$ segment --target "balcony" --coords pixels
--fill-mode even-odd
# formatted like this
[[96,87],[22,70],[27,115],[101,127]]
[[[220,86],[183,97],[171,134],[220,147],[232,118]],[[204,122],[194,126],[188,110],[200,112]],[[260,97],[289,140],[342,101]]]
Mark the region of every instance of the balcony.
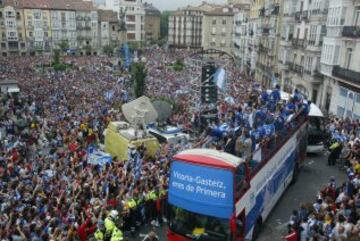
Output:
[[301,75],[302,76],[304,72],[304,70],[303,66],[297,65],[295,63],[294,68],[294,72],[295,72]]
[[360,72],[358,72],[344,68],[343,68],[339,66],[334,66],[332,71],[332,75],[338,78],[340,78],[356,84],[360,84]]
[[360,26],[344,26],[342,32],[342,36],[344,37],[355,38],[359,38],[360,36]]
[[301,19],[301,12],[296,12],[295,15],[295,20],[300,21]]
[[264,27],[262,33],[265,34],[269,34],[270,30],[270,28],[266,27]]
[[301,20],[304,20],[302,21],[308,22],[309,20],[309,12],[307,11],[303,11],[301,14]]
[[259,12],[259,16],[263,17],[265,14],[265,8],[264,7],[260,9]]

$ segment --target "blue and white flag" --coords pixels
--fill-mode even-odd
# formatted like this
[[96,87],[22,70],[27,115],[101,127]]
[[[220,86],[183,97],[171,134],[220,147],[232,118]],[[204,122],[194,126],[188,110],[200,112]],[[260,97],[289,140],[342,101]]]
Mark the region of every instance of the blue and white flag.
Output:
[[109,91],[106,91],[104,96],[105,98],[105,100],[109,101],[113,98],[115,91],[111,90],[107,90]]
[[93,147],[89,147],[87,151],[88,156],[87,157],[87,162],[90,164],[94,165],[98,165],[102,166],[108,163],[110,163],[112,162],[112,158],[110,154],[103,152]]
[[226,71],[222,68],[218,68],[214,75],[214,79],[213,77],[214,82],[217,86],[219,89],[224,90],[226,82]]

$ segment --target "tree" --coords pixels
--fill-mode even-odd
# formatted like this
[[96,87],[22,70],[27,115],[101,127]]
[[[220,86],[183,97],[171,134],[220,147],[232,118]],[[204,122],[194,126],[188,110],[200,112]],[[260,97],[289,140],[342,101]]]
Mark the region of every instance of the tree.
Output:
[[62,71],[66,70],[66,65],[62,63],[61,64],[60,57],[60,50],[56,49],[54,51],[52,66],[55,71]]
[[170,13],[170,11],[164,11],[161,13],[160,20],[160,38],[163,39],[167,38],[168,34],[168,25]]
[[106,55],[111,56],[112,56],[114,51],[114,47],[110,45],[106,45],[103,47],[103,51]]
[[58,44],[60,49],[64,52],[65,52],[69,49],[69,45],[68,40],[62,39],[64,40],[60,40],[62,41]]
[[57,49],[54,50],[53,61],[53,65],[61,63],[60,62],[60,51]]
[[85,54],[90,55],[91,55],[92,48],[91,45],[85,45],[83,48],[83,49],[85,52]]
[[145,80],[147,75],[147,71],[143,62],[136,62],[132,64],[131,69],[131,75],[132,79],[133,87],[135,98],[138,98],[145,94],[146,85]]

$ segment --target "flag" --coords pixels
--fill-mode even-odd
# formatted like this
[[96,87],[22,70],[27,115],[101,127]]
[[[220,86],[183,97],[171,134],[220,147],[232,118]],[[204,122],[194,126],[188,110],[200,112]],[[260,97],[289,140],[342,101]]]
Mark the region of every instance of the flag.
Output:
[[224,90],[226,81],[226,73],[224,69],[222,68],[218,68],[214,75],[214,82],[217,86],[219,89]]
[[102,166],[108,163],[110,163],[112,162],[112,158],[110,154],[103,152],[99,150],[94,147],[89,147],[87,151],[87,162],[90,164],[94,165],[98,165]]
[[113,90],[109,90],[105,92],[104,96],[107,101],[109,101],[113,98],[114,92]]

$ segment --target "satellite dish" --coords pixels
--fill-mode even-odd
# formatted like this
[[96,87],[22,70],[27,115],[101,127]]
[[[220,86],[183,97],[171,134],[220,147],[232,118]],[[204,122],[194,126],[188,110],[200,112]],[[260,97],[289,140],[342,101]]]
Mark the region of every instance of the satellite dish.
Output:
[[145,126],[152,122],[156,121],[157,117],[158,119],[158,114],[151,102],[149,98],[145,96],[143,96],[141,97],[123,105],[122,106],[122,111],[127,121],[137,129],[140,127],[142,127],[144,131],[146,130]]
[[171,115],[173,110],[172,105],[165,101],[157,100],[153,102],[153,105],[156,110],[158,114],[158,122],[161,123],[165,122]]

